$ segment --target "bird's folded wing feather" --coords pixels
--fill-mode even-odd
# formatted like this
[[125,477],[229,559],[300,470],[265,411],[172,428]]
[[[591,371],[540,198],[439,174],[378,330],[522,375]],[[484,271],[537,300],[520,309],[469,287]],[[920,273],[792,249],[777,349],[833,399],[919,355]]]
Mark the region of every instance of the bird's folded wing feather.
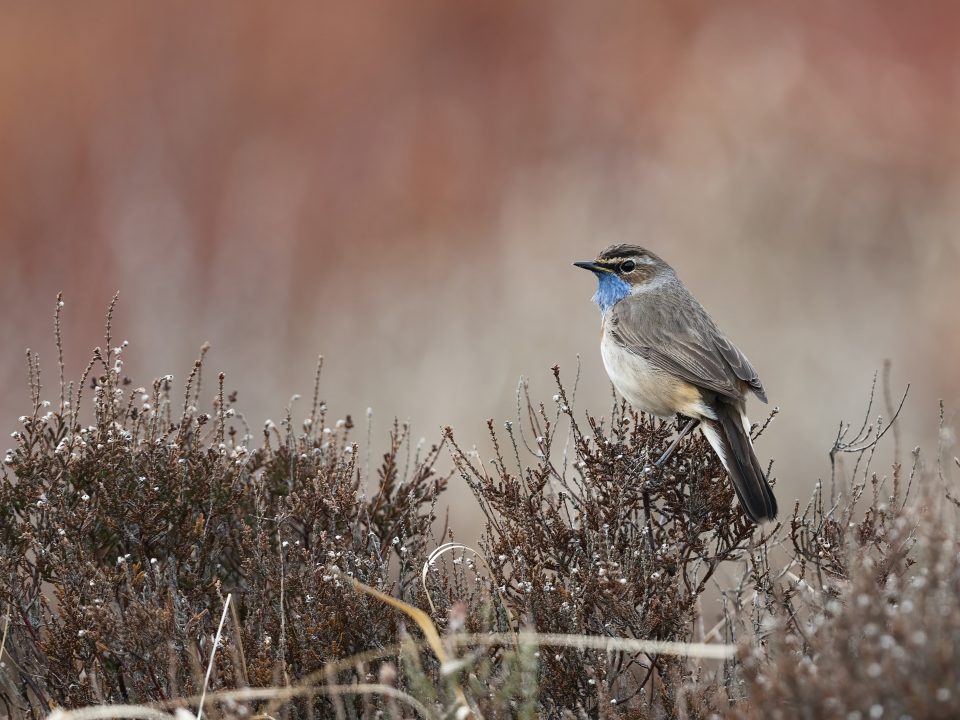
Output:
[[756,371],[742,353],[721,333],[707,313],[691,297],[684,302],[669,302],[647,303],[641,298],[627,298],[613,306],[608,322],[615,339],[627,348],[658,367],[679,377],[694,385],[734,399],[743,398],[742,382],[746,384],[762,401],[766,402],[765,392]]

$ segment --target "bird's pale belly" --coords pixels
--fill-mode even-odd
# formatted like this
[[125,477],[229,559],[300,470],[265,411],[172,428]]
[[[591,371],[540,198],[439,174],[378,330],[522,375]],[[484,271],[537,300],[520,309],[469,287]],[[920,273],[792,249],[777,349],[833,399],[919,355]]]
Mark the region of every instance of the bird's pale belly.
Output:
[[656,367],[640,356],[624,348],[608,337],[604,337],[601,343],[601,353],[605,368],[617,391],[636,409],[662,417],[671,417],[678,413],[691,417],[713,416],[702,401],[700,392],[695,386]]

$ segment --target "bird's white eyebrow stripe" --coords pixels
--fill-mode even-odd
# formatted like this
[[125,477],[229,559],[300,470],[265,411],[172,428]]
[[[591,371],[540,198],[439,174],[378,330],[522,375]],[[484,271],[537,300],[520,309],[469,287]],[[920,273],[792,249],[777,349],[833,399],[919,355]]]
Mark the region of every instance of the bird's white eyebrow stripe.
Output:
[[628,260],[632,260],[641,264],[650,265],[655,264],[652,258],[647,255],[631,255],[627,256],[621,256],[598,261],[601,265],[617,266]]

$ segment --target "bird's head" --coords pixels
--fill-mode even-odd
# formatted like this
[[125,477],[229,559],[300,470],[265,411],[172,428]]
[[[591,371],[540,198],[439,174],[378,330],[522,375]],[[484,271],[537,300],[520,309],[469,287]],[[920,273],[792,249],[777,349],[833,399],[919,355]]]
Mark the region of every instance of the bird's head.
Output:
[[593,300],[604,312],[619,301],[632,293],[641,291],[650,287],[655,283],[673,274],[672,268],[658,256],[643,248],[633,245],[613,245],[602,251],[594,261],[584,261],[573,263],[578,267],[589,270],[597,275],[598,281],[598,288]]

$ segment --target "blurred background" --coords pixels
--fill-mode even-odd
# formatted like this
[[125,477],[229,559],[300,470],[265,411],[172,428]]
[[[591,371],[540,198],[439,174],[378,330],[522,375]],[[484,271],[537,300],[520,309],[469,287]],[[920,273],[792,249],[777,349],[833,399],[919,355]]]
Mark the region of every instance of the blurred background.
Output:
[[[611,391],[600,360],[593,277],[570,266],[617,241],[643,244],[667,259],[757,368],[780,415],[757,447],[762,460],[773,456],[783,509],[829,472],[828,451],[840,419],[861,421],[873,374],[889,358],[894,395],[914,383],[904,414],[903,445],[937,451],[937,399],[944,398],[950,424],[960,400],[960,237],[960,6],[954,4],[695,2],[595,3],[438,2],[396,3],[6,4],[0,24],[0,300],[3,310],[0,404],[8,431],[28,408],[23,349],[39,350],[51,399],[56,375],[51,316],[57,291],[64,290],[67,374],[77,378],[102,334],[104,308],[119,289],[114,337],[130,340],[126,369],[138,385],[171,371],[182,383],[204,340],[212,342],[207,371],[223,370],[253,424],[279,417],[293,392],[310,397],[316,354],[326,356],[322,393],[336,418],[374,408],[374,437],[382,439],[395,415],[432,441],[448,423],[463,443],[484,446],[486,418],[511,419],[518,378],[528,375],[535,395],[550,403],[554,362],[571,379],[582,356],[579,408],[608,413]],[[475,512],[460,480],[453,481],[454,524],[469,528]],[[767,409],[754,400],[751,416],[761,420]],[[952,434],[939,438],[952,456]]]

